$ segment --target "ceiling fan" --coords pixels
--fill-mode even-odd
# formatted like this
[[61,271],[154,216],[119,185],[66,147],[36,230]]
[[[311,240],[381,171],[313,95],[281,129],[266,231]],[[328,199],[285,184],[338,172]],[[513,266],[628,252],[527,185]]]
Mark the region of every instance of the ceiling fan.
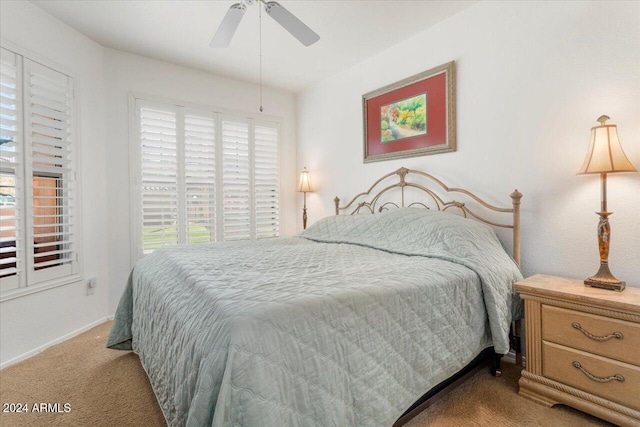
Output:
[[211,47],[218,48],[224,48],[228,46],[248,6],[258,3],[263,7],[266,13],[270,16],[305,46],[309,46],[318,41],[320,37],[316,33],[285,8],[275,1],[255,0],[241,0],[241,2],[232,5],[227,12],[213,38],[210,44]]

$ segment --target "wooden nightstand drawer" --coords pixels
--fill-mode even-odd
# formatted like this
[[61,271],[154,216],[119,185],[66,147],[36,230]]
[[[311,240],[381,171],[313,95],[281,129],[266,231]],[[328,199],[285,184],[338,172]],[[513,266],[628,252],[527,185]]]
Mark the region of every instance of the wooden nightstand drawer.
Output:
[[637,410],[640,410],[640,368],[631,365],[548,342],[543,342],[543,376],[551,379]]
[[547,305],[542,305],[542,339],[548,341],[560,344],[636,365],[640,365],[640,325],[633,323],[601,316]]

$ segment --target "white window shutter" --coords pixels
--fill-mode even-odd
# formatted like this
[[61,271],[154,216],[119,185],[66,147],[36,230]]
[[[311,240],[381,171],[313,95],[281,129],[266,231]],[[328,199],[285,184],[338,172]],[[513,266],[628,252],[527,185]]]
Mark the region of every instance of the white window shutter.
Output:
[[279,138],[277,125],[257,124],[254,127],[254,198],[255,220],[255,234],[257,239],[279,237],[279,149],[278,144]]
[[199,112],[185,112],[184,121],[184,177],[186,208],[186,242],[191,244],[216,241],[216,119],[213,113]]
[[66,276],[76,272],[77,265],[76,234],[77,222],[75,180],[75,162],[72,135],[72,126],[74,118],[73,103],[73,79],[63,74],[29,60],[25,58],[24,62],[26,85],[25,83],[26,161],[25,176],[32,181],[32,186],[28,185],[25,193],[28,206],[32,209],[27,217],[29,226],[27,244],[28,255],[27,262],[33,274],[31,281],[37,282]]
[[179,243],[178,168],[177,132],[177,115],[175,109],[143,105],[138,107],[140,140],[140,211],[142,223],[142,253],[146,254],[161,246]]
[[251,177],[249,151],[249,124],[239,120],[228,120],[223,117],[222,122],[222,198],[223,228],[222,233],[224,241],[247,239],[251,239],[251,198],[250,187]]
[[166,103],[135,99],[136,117],[131,117],[140,136],[138,149],[132,155],[139,158],[134,162],[137,191],[132,192],[133,204],[139,208],[135,255],[139,258],[164,245],[270,238],[279,237],[279,123],[218,113],[211,109],[183,106],[180,102]]
[[22,285],[21,280],[24,275],[24,213],[21,193],[23,185],[22,172],[23,163],[22,124],[21,114],[22,110],[22,84],[21,59],[18,55],[4,49],[0,49],[0,292],[17,288]]

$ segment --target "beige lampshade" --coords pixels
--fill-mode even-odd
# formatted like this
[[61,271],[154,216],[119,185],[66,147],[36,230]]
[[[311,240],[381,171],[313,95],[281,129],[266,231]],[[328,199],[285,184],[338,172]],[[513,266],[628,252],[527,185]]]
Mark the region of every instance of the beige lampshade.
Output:
[[626,156],[622,148],[618,137],[617,126],[613,124],[605,124],[609,117],[602,116],[597,120],[602,124],[591,129],[591,136],[589,149],[583,164],[578,173],[579,174],[595,174],[625,172],[638,172]]
[[309,172],[306,167],[305,167],[301,173],[300,176],[298,188],[298,192],[312,192],[314,191],[310,181],[310,176]]

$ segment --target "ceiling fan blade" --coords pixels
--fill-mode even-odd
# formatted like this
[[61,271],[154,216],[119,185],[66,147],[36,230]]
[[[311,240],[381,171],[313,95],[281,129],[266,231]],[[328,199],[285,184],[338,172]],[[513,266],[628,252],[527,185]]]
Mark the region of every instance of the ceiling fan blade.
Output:
[[320,39],[319,35],[317,34],[285,8],[275,1],[265,3],[265,11],[276,21],[296,38],[305,46],[309,46],[316,42]]
[[210,44],[211,47],[218,48],[224,48],[228,46],[246,10],[246,6],[242,3],[238,3],[232,5],[227,12],[213,38]]

